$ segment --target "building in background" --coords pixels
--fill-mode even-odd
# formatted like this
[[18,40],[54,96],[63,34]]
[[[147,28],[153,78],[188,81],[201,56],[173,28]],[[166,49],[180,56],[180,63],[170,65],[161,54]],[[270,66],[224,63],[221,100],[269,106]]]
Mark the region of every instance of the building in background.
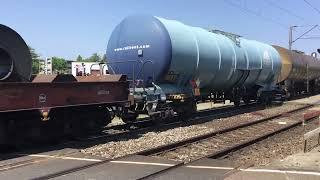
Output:
[[68,74],[72,74],[72,68],[73,70],[72,66],[72,63],[76,61],[70,60],[66,60],[67,65],[67,69],[65,73]]
[[46,74],[51,75],[52,73],[52,58],[47,58],[43,59],[40,59],[39,62],[39,74]]
[[82,76],[97,75],[97,76],[102,74],[103,75],[109,74],[108,69],[109,68],[105,65],[107,64],[103,64],[96,62],[71,62],[71,72],[73,76]]

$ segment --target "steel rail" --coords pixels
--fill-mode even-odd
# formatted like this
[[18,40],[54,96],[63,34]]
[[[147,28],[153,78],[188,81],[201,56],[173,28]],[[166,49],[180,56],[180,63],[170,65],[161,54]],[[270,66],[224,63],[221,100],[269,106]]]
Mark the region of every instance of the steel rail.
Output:
[[[230,107],[218,109],[215,109],[207,111],[202,111],[198,112],[196,116],[186,121],[178,118],[180,117],[175,117],[173,120],[167,121],[161,124],[161,122],[157,123],[148,121],[137,123],[138,127],[135,129],[127,131],[111,134],[102,133],[102,134],[91,137],[85,138],[79,138],[75,141],[64,143],[65,145],[74,143],[78,145],[82,145],[82,144],[87,142],[94,143],[97,141],[104,141],[115,140],[121,138],[127,137],[131,137],[137,134],[141,134],[146,132],[155,131],[160,131],[172,128],[179,127],[188,126],[202,123],[206,122],[211,121],[218,118],[229,116],[252,111],[262,107],[255,104],[251,104],[249,105],[245,105],[238,107]],[[84,142],[81,144],[78,142]]]
[[[232,109],[226,112],[223,112],[211,115],[207,115],[200,117],[195,118],[194,121],[186,122],[180,121],[182,122],[176,122],[169,124],[164,125],[160,127],[156,127],[157,129],[161,128],[161,129],[165,128],[172,127],[172,125],[177,125],[186,124],[191,125],[189,124],[195,123],[199,121],[209,121],[208,118],[215,118],[228,115],[232,115],[234,113],[241,113],[256,109],[256,108],[261,107],[254,104],[250,104],[252,105],[244,105],[244,107],[237,107],[236,109],[232,108]],[[66,169],[66,170],[50,174],[33,179],[35,180],[40,180],[49,179],[61,176],[75,172],[76,172],[89,168],[93,167],[110,162],[110,161],[117,160],[127,157],[140,154],[143,151],[139,151],[141,152],[138,152],[119,157],[113,159],[109,159],[98,162],[95,162],[87,165],[75,167],[74,168]],[[129,133],[131,134],[133,133],[138,134],[144,132],[142,131],[150,130],[150,126],[146,128],[138,129]],[[122,135],[127,136],[130,134],[126,133],[121,133]],[[117,138],[119,138],[119,134],[117,134]]]
[[188,139],[177,142],[172,143],[150,149],[144,151],[139,153],[139,155],[144,155],[146,156],[158,154],[172,150],[180,147],[189,145],[189,144],[197,142],[205,139],[210,138],[219,134],[221,134],[233,131],[242,128],[247,127],[264,122],[278,118],[288,114],[303,110],[312,106],[314,105],[307,105],[302,107],[282,113],[268,117],[258,120],[249,122],[226,128],[215,131],[205,134],[189,138]]
[[[232,127],[217,131],[212,133],[191,138],[184,141],[179,142],[170,144],[166,147],[164,146],[147,150],[139,153],[139,155],[150,155],[159,154],[164,152],[170,151],[177,148],[185,146],[214,137],[215,135],[230,132],[237,129],[246,127],[271,120],[287,116],[287,114],[293,113],[304,110],[315,105],[307,105],[302,107],[273,116],[252,122],[237,126]],[[256,137],[234,145],[230,147],[225,148],[212,153],[210,153],[205,156],[192,160],[188,162],[182,162],[175,165],[156,172],[148,175],[138,179],[147,179],[156,177],[160,175],[176,168],[190,164],[205,158],[217,158],[222,157],[230,153],[238,150],[260,141],[269,137],[287,130],[297,126],[302,123],[302,121],[298,121],[294,123],[265,134],[262,134]],[[305,120],[311,120],[317,116],[312,116]]]

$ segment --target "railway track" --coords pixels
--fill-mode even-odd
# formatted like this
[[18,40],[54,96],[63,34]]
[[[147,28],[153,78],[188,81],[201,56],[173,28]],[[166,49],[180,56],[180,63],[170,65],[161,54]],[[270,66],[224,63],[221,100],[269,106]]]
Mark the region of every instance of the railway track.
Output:
[[[314,105],[308,105],[299,108],[275,115],[261,119],[242,124],[241,124],[227,128],[215,131],[202,135],[194,137],[175,143],[169,144],[151,149],[145,151],[140,153],[140,155],[157,155],[161,153],[168,152],[175,149],[186,146],[190,144],[211,138],[217,136],[221,136],[226,133],[233,132],[241,129],[242,128],[247,128],[256,125],[265,125],[265,123],[270,123],[272,120],[283,117],[290,115],[288,114],[296,113],[305,109],[312,107]],[[260,128],[263,129],[264,127]]]
[[[72,148],[76,149],[94,145],[95,144],[102,143],[119,139],[132,138],[137,135],[148,132],[153,131],[159,131],[177,127],[182,126],[187,126],[200,123],[206,122],[221,117],[230,116],[255,110],[259,107],[254,104],[244,105],[237,107],[231,106],[223,107],[212,109],[199,111],[196,116],[187,121],[175,119],[156,124],[150,120],[146,118],[140,121],[128,124],[124,124],[108,127],[101,133],[91,136],[87,137],[77,138],[73,140],[60,143],[52,143],[55,145],[50,145],[50,143],[44,147],[36,148],[25,148],[23,151],[15,150],[16,152],[1,154],[0,157],[3,160],[15,158],[21,156],[18,154],[32,154],[40,152],[44,152],[53,150],[57,149]],[[33,158],[32,159],[11,164],[6,164],[0,165],[0,172],[14,168],[25,166],[32,164],[36,162],[40,162],[47,159],[41,157]],[[119,131],[115,133],[108,130],[113,130],[115,129]]]
[[[303,110],[308,109],[314,105],[307,105],[290,111],[285,112],[269,117],[248,123],[238,125],[213,132],[212,133],[194,137],[189,139],[146,150],[141,151],[133,154],[129,154],[118,158],[113,159],[109,159],[83,166],[81,166],[37,178],[40,180],[53,178],[65,175],[110,162],[112,160],[117,160],[135,155],[154,156],[163,156],[164,154],[190,147],[196,144],[204,143],[211,144],[217,144],[218,141],[222,142],[218,147],[214,147],[211,151],[206,151],[205,153],[191,159],[169,167],[163,170],[149,175],[140,179],[147,179],[155,177],[161,174],[181,166],[184,166],[204,158],[217,158],[222,157],[231,152],[235,151],[252,144],[263,139],[291,128],[299,125],[302,121],[295,121],[288,123],[279,123],[281,118],[286,118],[291,115],[297,116],[302,114]],[[236,137],[240,138],[233,141],[229,141]],[[243,135],[245,131],[248,131],[247,136]],[[308,117],[309,120],[314,117]],[[251,135],[255,132],[254,136]]]
[[[100,133],[92,136],[81,138],[77,138],[76,141],[64,143],[64,145],[70,145],[74,143],[78,146],[82,146],[85,144],[90,145],[120,139],[131,138],[137,135],[153,131],[162,131],[170,129],[177,127],[181,127],[193,125],[202,123],[214,120],[214,119],[226,117],[248,112],[259,110],[265,107],[253,103],[248,105],[242,105],[238,107],[231,106],[223,107],[207,110],[198,111],[196,115],[188,120],[180,119],[177,116],[170,120],[155,123],[154,121],[146,119],[134,123],[117,125],[114,127],[109,127]],[[114,133],[113,130],[118,130],[119,132]]]
[[[198,111],[196,115],[192,118],[187,121],[182,120],[176,117],[169,120],[159,122],[155,122],[147,118],[143,118],[140,120],[135,122],[124,124],[110,126],[106,127],[100,131],[93,131],[88,133],[81,137],[72,138],[66,137],[61,141],[53,141],[49,140],[44,142],[36,142],[28,143],[26,142],[20,146],[0,147],[1,149],[0,158],[4,159],[8,159],[14,157],[15,152],[24,151],[39,151],[34,149],[40,149],[39,152],[41,152],[41,149],[55,149],[59,147],[63,148],[65,146],[72,147],[76,146],[77,147],[82,146],[87,143],[89,145],[96,143],[101,143],[122,138],[129,138],[135,135],[147,132],[160,130],[164,130],[180,126],[186,126],[209,121],[213,119],[218,118],[224,116],[229,116],[245,112],[252,111],[258,108],[254,103],[249,105],[242,105],[238,107],[231,106],[227,106],[211,109]],[[38,144],[44,144],[42,146]]]
[[[302,107],[263,119],[244,124],[242,124],[203,135],[195,137],[175,143],[169,144],[140,152],[138,155],[153,156],[160,156],[169,158],[176,155],[185,153],[189,156],[188,159],[184,158],[182,162],[158,172],[149,175],[140,179],[150,179],[171,170],[182,166],[186,166],[196,161],[206,158],[218,159],[223,157],[230,153],[255,143],[276,134],[294,127],[302,123],[302,121],[294,121],[290,122],[282,121],[280,120],[289,117],[287,116],[301,115],[300,112],[314,105],[307,105]],[[189,150],[193,151],[200,152],[202,153],[190,157]],[[307,120],[314,118],[314,116],[309,116]]]

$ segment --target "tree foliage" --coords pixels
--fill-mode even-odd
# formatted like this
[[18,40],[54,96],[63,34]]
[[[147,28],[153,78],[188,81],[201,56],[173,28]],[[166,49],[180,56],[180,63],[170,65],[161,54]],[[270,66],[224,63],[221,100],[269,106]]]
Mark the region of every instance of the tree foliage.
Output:
[[101,63],[107,63],[107,59],[106,54],[104,54],[101,60]]
[[35,49],[29,46],[29,48],[32,60],[32,73],[35,74],[39,73],[39,67],[40,55],[36,53]]
[[[64,58],[56,57],[52,57],[52,68],[53,72],[58,73],[60,73],[65,72],[68,68],[68,66],[66,61]],[[84,58],[80,55],[77,56],[76,61],[81,62],[93,62],[106,63],[107,59],[106,54],[105,54],[102,56],[97,53],[93,53],[90,57],[86,58]],[[40,55],[35,51],[35,49],[29,46],[30,53],[32,58],[32,73],[34,74],[38,74],[39,72],[39,61],[41,61]]]
[[93,54],[88,58],[87,59],[88,62],[100,62],[101,60],[100,54],[99,56],[97,53],[95,53]]
[[83,61],[83,59],[81,55],[78,55],[77,59],[76,60],[76,61],[81,62]]
[[84,58],[80,55],[77,56],[76,61],[81,62],[98,62],[105,63],[106,61],[106,57],[105,53],[103,56],[101,56],[97,53],[93,53],[90,57],[86,58]]
[[53,72],[61,73],[67,70],[68,66],[67,68],[67,63],[65,59],[63,58],[56,57],[52,57],[52,66]]

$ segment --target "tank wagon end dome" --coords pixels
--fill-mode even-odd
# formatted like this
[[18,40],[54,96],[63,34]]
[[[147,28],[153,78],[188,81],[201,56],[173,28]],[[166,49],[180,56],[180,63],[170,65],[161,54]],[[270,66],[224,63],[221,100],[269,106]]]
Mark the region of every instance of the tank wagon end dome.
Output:
[[[170,37],[166,29],[159,19],[150,15],[134,15],[126,18],[113,30],[108,43],[106,54],[111,67],[116,73],[126,74],[132,78],[132,68],[135,63],[135,70],[137,74],[141,69],[142,63],[136,63],[131,61],[139,61],[143,62],[150,61],[145,66],[143,70],[144,78],[147,79],[153,76],[158,81],[169,68],[171,59],[171,42]],[[141,78],[140,76],[135,78]],[[129,61],[131,62],[124,62]]]

